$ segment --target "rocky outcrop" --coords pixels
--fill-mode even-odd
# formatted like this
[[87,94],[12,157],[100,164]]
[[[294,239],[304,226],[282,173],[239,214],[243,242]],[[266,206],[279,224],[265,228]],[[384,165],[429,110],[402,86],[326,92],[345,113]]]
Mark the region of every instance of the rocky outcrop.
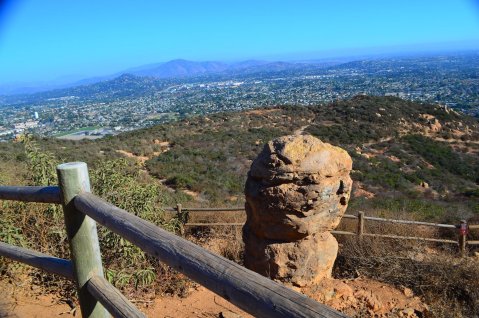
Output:
[[398,289],[385,283],[362,278],[351,280],[324,279],[318,284],[313,286],[309,286],[301,290],[304,294],[349,316],[354,317],[408,317],[412,318],[423,317],[429,317],[429,309],[427,305],[423,303],[419,297],[415,296],[412,290],[407,288]]
[[323,142],[311,136],[294,135],[282,137],[269,142],[252,164],[245,187],[247,220],[242,232],[245,244],[245,266],[273,279],[301,286],[320,281],[323,277],[329,277],[337,254],[338,245],[336,240],[329,232],[338,225],[346,209],[351,189],[352,181],[349,175],[352,168],[352,161],[347,152],[342,149]]
[[437,132],[441,131],[442,127],[441,123],[439,121],[435,116],[428,114],[420,114],[420,118],[424,119],[427,125],[426,131],[431,132],[437,133]]

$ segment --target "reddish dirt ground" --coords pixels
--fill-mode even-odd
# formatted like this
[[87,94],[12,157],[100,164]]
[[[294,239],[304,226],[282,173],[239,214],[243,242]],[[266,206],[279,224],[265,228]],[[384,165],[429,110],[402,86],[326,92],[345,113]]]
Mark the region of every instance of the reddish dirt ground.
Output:
[[[151,302],[140,302],[136,303],[139,309],[149,317],[173,318],[188,317],[220,317],[220,313],[225,317],[237,317],[238,315],[244,318],[248,318],[252,317],[220,297],[203,287],[200,287],[191,292],[189,296],[185,298],[173,297],[166,297],[158,298]],[[0,317],[17,318],[29,318],[60,317],[81,317],[80,312],[72,311],[71,307],[56,296],[52,295],[37,295],[33,292],[14,287],[10,284],[5,282],[0,290]]]
[[[303,289],[304,293],[324,303],[353,317],[420,317],[427,310],[427,306],[407,288],[400,290],[386,284],[367,279],[343,280],[325,279],[318,285],[311,288]],[[172,297],[163,297],[157,298],[152,301],[134,301],[138,308],[149,317],[175,318],[192,317],[219,317],[250,318],[251,316],[205,288],[201,286],[193,290],[186,298]],[[0,292],[0,317],[22,318],[62,317],[80,317],[80,313],[73,311],[69,305],[54,295],[36,295],[34,291],[14,286],[7,282],[3,283]]]
[[318,285],[302,290],[305,294],[323,303],[352,317],[407,317],[411,318],[422,317],[428,310],[428,306],[426,305],[407,288],[399,289],[384,283],[365,278],[359,278],[351,280],[323,279]]

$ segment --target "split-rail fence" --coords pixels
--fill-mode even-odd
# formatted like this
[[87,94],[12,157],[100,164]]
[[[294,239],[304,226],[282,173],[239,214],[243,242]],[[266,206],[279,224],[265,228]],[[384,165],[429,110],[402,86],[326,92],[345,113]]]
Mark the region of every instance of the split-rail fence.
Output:
[[[462,255],[466,255],[467,246],[479,245],[479,240],[468,240],[468,234],[474,230],[479,230],[479,224],[468,224],[466,220],[462,220],[459,224],[446,224],[406,220],[393,219],[370,216],[366,216],[365,212],[359,211],[357,215],[349,214],[343,215],[342,219],[350,219],[357,220],[356,232],[336,230],[331,231],[332,234],[339,235],[353,235],[360,239],[364,237],[372,237],[389,239],[410,240],[451,244],[457,245],[459,250]],[[457,240],[449,239],[410,236],[406,236],[387,234],[369,233],[365,231],[365,222],[368,221],[409,225],[416,226],[422,226],[446,229],[451,229],[457,231]],[[189,213],[209,213],[245,212],[245,208],[240,207],[234,208],[186,208],[179,204],[175,207],[166,207],[161,210],[177,214],[179,219],[185,221],[182,227],[202,227],[225,226],[244,226],[243,222],[227,222],[207,223],[189,222],[190,217]]]
[[347,317],[342,314],[305,296],[190,242],[109,203],[90,193],[90,185],[86,163],[81,162],[60,164],[57,168],[59,186],[37,187],[0,186],[0,200],[14,200],[26,202],[54,203],[63,205],[65,225],[71,252],[71,261],[55,257],[20,247],[0,243],[0,255],[76,281],[82,316],[92,318],[105,318],[111,314],[115,317],[146,317],[104,277],[96,225],[98,223],[136,245],[148,254],[153,256],[219,295],[255,317]]

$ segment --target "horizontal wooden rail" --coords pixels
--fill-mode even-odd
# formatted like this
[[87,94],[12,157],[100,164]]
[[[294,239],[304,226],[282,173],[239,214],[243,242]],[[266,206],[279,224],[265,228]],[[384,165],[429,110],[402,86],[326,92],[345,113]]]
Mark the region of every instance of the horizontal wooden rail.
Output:
[[446,228],[457,228],[457,226],[456,225],[448,224],[443,224],[424,222],[417,221],[403,220],[389,219],[376,217],[364,216],[364,219],[367,220],[394,223],[403,224],[420,225],[437,227]]
[[[373,221],[394,223],[403,224],[419,225],[436,227],[445,228],[457,228],[457,225],[417,221],[407,220],[402,220],[383,218],[367,216],[364,216],[364,219]],[[238,211],[236,212],[244,211],[244,208],[239,207],[237,208],[190,208],[182,207],[182,211],[193,212],[223,212]],[[341,217],[344,219],[358,219],[358,216],[350,214],[345,214]],[[176,212],[177,208],[165,207],[167,208],[161,208],[165,211]],[[206,223],[192,223],[187,225],[199,225],[197,226],[206,225],[210,225]],[[469,228],[472,229],[479,229],[479,225],[470,225]]]
[[447,243],[454,244],[458,244],[458,241],[443,239],[424,238],[420,237],[404,236],[390,235],[378,234],[366,233],[361,234],[364,236],[375,237],[386,238],[397,239],[412,240],[416,240],[434,242]]
[[[244,212],[246,208],[237,207],[239,208],[187,208],[183,207],[182,209],[183,211],[192,212]],[[162,210],[170,212],[177,212],[177,208],[165,207],[167,208],[162,208]]]
[[61,203],[60,194],[60,189],[56,186],[0,186],[0,200],[13,200],[27,202],[50,203]]
[[184,208],[183,206],[183,210],[185,210],[189,212],[244,212],[245,210],[245,208]]
[[68,260],[62,259],[28,249],[11,245],[1,242],[0,243],[0,256],[6,257],[11,259],[43,270],[66,278],[74,281],[74,279],[72,263]]
[[[436,227],[445,228],[457,228],[457,225],[417,221],[407,220],[402,220],[383,218],[367,216],[364,216],[364,219],[373,221],[394,223],[403,224],[419,225]],[[240,207],[236,208],[188,208],[182,207],[182,212],[227,212],[236,211],[238,212],[246,210]],[[358,216],[350,214],[345,214],[341,217],[344,219],[358,219]],[[177,208],[165,207],[167,208],[161,208],[165,211],[174,212],[178,212]],[[479,225],[470,225],[469,228],[472,229],[479,229]],[[207,225],[206,223],[202,223],[199,225]]]
[[243,223],[185,223],[184,226],[195,226],[199,227],[218,226],[242,226],[244,225],[244,221]]
[[469,225],[469,229],[473,230],[478,229],[479,229],[479,224],[472,224],[474,225]]
[[334,310],[284,286],[194,244],[162,229],[89,193],[80,193],[74,200],[74,204],[78,209],[109,229],[133,243],[149,254],[154,256],[237,306],[255,316],[262,317],[347,317]]
[[[243,223],[186,223],[185,226],[242,226],[245,224]],[[330,233],[336,234],[355,235],[357,235],[357,233],[350,232],[344,231],[336,231],[334,230]]]
[[108,311],[114,318],[145,318],[147,317],[134,306],[125,296],[104,278],[94,274],[87,283],[87,289]]
[[333,230],[329,232],[333,233],[331,234],[347,235],[357,235],[357,233],[345,231]]
[[[367,216],[365,216],[363,212],[358,212],[358,215],[344,214],[342,218],[345,219],[354,219],[358,220],[358,228],[356,232],[335,230],[331,231],[332,234],[341,235],[355,235],[361,237],[365,236],[396,239],[411,240],[442,243],[453,244],[459,245],[460,250],[462,254],[465,254],[466,245],[479,245],[479,241],[467,241],[466,234],[460,234],[458,241],[453,240],[408,236],[390,235],[369,233],[365,233],[364,229],[365,225],[365,220],[380,222],[385,222],[399,224],[411,225],[428,226],[441,228],[458,229],[462,226],[460,225],[446,224],[426,222],[406,220],[401,220]],[[223,222],[221,223],[187,223],[183,226],[195,226],[199,227],[220,226],[243,226],[245,223],[229,223]],[[201,208],[200,211],[209,212],[222,212],[228,210],[227,208]],[[176,209],[172,208],[169,210],[179,213],[186,211],[190,212],[194,212],[194,209],[183,208],[179,204]],[[479,229],[479,225],[475,224],[476,225],[468,225],[469,230]],[[232,210],[238,210],[245,211],[242,208],[233,208]]]
[[[393,238],[411,240],[415,240],[426,241],[446,243],[458,244],[458,242],[456,241],[444,239],[425,238],[421,237],[400,236],[392,235],[387,235],[368,233],[364,233],[361,235],[375,237]],[[213,226],[243,226],[245,223],[186,223],[185,226],[197,226],[201,227],[202,226],[206,227]],[[357,233],[353,232],[336,230],[332,230],[330,233],[340,235],[357,235]],[[468,241],[469,245],[479,244],[479,241]]]
[[[453,240],[439,239],[428,238],[418,237],[405,236],[387,235],[380,234],[366,233],[361,234],[364,236],[374,237],[389,238],[395,239],[416,240],[425,241],[438,242],[445,243],[458,244],[458,242]],[[357,235],[357,233],[345,231],[338,231],[334,230],[330,232],[333,234],[344,235]]]
[[[182,207],[182,211],[193,212],[244,212],[245,208],[244,207],[224,208],[192,208]],[[177,212],[178,210],[177,208],[167,207],[162,207],[164,208],[160,208],[164,211],[173,212]],[[359,218],[357,216],[348,214],[346,214],[342,216],[344,217],[343,218],[355,219]]]
[[[61,276],[74,282],[73,264],[68,260],[58,258],[28,249],[7,244],[0,241],[0,256],[6,257],[19,262],[38,268],[47,272]],[[144,318],[146,317],[113,286],[101,276],[92,276],[87,283],[87,289],[109,312],[114,318],[125,318],[129,317],[138,318]]]

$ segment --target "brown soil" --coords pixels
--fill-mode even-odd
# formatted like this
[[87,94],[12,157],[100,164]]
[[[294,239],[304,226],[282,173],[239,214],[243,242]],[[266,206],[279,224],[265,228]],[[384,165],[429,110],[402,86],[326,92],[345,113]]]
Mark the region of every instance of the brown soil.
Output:
[[206,200],[200,197],[200,193],[186,189],[182,189],[181,191],[190,196],[195,200],[197,201],[206,202]]
[[373,198],[377,195],[376,194],[365,189],[363,184],[360,182],[354,182],[353,185],[353,189],[352,193],[353,197],[364,197],[368,199]]
[[452,138],[447,139],[440,137],[435,137],[437,138],[433,138],[437,141],[451,143],[458,143],[462,144],[466,143],[473,144],[479,144],[479,141],[474,140],[470,140],[464,141],[460,139],[456,139]]
[[[384,283],[363,278],[352,280],[324,279],[320,284],[302,290],[306,295],[353,317],[419,317],[428,310],[427,306],[407,288],[398,289]],[[179,318],[186,317],[238,317],[248,318],[253,317],[200,285],[185,298],[175,297],[159,297],[149,301],[133,300],[136,306],[149,317]],[[53,295],[39,295],[30,289],[15,287],[10,283],[4,281],[0,290],[0,317],[34,318],[61,316],[66,317],[80,317],[79,307],[74,311],[65,301]]]
[[[193,191],[186,189],[177,189],[166,184],[167,179],[159,179],[158,181],[170,192],[182,191],[184,193],[188,195],[194,199],[195,201],[202,202],[206,202],[206,200],[205,199],[201,197],[201,193]],[[147,170],[143,170],[148,174],[149,175],[148,171]]]
[[303,135],[306,128],[307,128],[311,125],[307,125],[303,126],[294,131],[294,133],[292,134],[297,135]]
[[397,157],[393,155],[389,155],[391,156],[386,156],[388,159],[394,162],[401,162],[401,160]]
[[365,143],[361,146],[364,148],[365,147],[371,147],[373,145],[381,143],[387,142],[393,139],[395,137],[385,137],[383,138],[382,138],[376,141],[372,141],[367,143]]
[[354,192],[353,191],[353,196],[356,197],[364,197],[368,199],[376,197],[375,196],[375,194],[366,190],[362,188],[356,188]]
[[367,279],[360,278],[353,280],[323,279],[320,284],[302,291],[312,298],[317,300],[352,317],[421,317],[428,309],[427,305],[423,304],[419,298],[415,296],[411,290],[407,288],[400,290],[384,283]]
[[[184,298],[174,297],[165,297],[157,298],[152,301],[136,301],[135,304],[139,309],[149,317],[177,318],[188,317],[219,317],[220,313],[227,314],[236,314],[246,318],[252,317],[220,297],[203,287],[196,289],[189,296]],[[80,313],[78,308],[74,310],[64,301],[53,295],[35,295],[35,293],[13,288],[12,284],[4,283],[8,287],[0,289],[0,317],[19,318],[37,318],[61,316],[62,317],[81,317]]]
[[238,309],[237,307],[203,287],[199,287],[199,289],[194,291],[187,298],[169,297],[156,299],[149,307],[144,309],[143,312],[149,317],[179,318],[182,317],[220,317],[220,313],[227,313],[236,314],[242,317],[247,318],[254,317]]
[[0,317],[27,318],[60,316],[73,316],[75,313],[69,305],[64,301],[60,300],[57,296],[51,295],[40,295],[31,288],[24,288],[27,286],[16,286],[6,281],[2,281],[0,284],[2,287],[0,290]]
[[[116,152],[121,154],[126,157],[136,159],[139,163],[143,165],[146,161],[150,159],[150,157],[146,156],[138,156],[132,153],[125,150],[116,150]],[[170,144],[167,140],[163,142],[158,140],[154,140],[153,144],[158,145],[162,146],[162,151],[159,151],[153,152],[153,157],[158,156],[161,154],[170,150]]]
[[245,112],[244,111],[244,115],[261,115],[269,113],[278,112],[281,110],[279,109],[255,109],[257,110],[252,110]]
[[128,152],[124,150],[116,150],[116,152],[121,154],[125,156],[130,158],[134,158],[139,162],[142,164],[144,164],[149,158],[150,157],[142,156],[137,156],[134,154],[130,152]]
[[316,124],[327,127],[336,126],[340,125],[340,124],[333,121],[320,121]]

